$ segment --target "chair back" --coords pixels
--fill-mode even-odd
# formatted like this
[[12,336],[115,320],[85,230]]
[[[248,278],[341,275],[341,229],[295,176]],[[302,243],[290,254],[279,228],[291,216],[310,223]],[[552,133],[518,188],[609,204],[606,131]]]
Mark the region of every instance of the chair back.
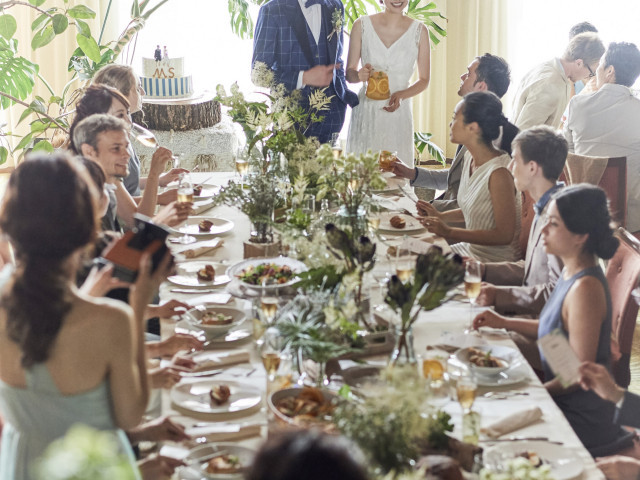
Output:
[[609,200],[613,219],[621,225],[626,226],[627,199],[626,184],[626,157],[604,157],[586,156],[569,153],[561,177],[567,184],[588,183],[601,187],[606,193]]
[[632,290],[636,287],[640,273],[640,242],[621,226],[616,232],[616,236],[620,241],[620,245],[613,258],[609,260],[606,269],[606,273],[612,300],[612,337],[611,341],[612,359],[612,373],[617,383],[623,387],[628,387],[630,380],[630,357],[638,310],[638,305],[632,295]]
[[533,208],[534,200],[528,192],[521,192],[522,201],[521,202],[521,222],[519,236],[519,248],[523,259],[525,258],[528,244],[529,235],[535,215]]

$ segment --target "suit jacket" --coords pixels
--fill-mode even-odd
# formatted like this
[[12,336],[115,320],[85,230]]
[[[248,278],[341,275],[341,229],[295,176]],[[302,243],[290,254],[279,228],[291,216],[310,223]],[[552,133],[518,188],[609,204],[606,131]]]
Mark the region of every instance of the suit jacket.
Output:
[[548,125],[555,129],[560,127],[562,115],[570,99],[572,82],[567,78],[559,59],[555,58],[536,67],[524,76],[520,84],[513,102],[511,120],[521,131],[539,125]]
[[[525,261],[489,263],[485,264],[485,276],[484,280],[497,286],[495,305],[496,310],[501,313],[530,314],[537,315],[542,309],[556,284],[563,267],[561,260],[554,255],[547,254],[542,244],[542,236],[543,222],[539,220],[532,227],[529,234]],[[542,214],[546,213],[549,201],[543,210]]]
[[578,155],[612,157],[626,156],[627,160],[627,219],[626,228],[631,232],[640,231],[640,127],[640,99],[634,96],[628,87],[616,84],[605,84],[596,92],[575,96],[569,104],[568,115],[564,130],[564,134],[569,144],[569,151]]
[[[265,63],[274,73],[278,83],[283,83],[288,90],[296,89],[299,72],[305,71],[318,64],[313,54],[309,39],[309,31],[306,20],[297,0],[271,0],[260,8],[255,30],[252,69],[257,61]],[[353,107],[358,104],[358,96],[347,88],[343,65],[335,70],[332,85],[336,95],[342,102]],[[344,9],[341,0],[322,0],[322,20],[325,32],[332,32],[334,28],[332,20],[334,10],[338,10],[344,20]],[[342,29],[338,34],[333,34],[327,42],[328,56],[332,63],[342,63],[343,43]]]
[[622,407],[618,411],[615,419],[618,424],[629,426],[636,428],[640,428],[640,397],[628,391],[625,392]]

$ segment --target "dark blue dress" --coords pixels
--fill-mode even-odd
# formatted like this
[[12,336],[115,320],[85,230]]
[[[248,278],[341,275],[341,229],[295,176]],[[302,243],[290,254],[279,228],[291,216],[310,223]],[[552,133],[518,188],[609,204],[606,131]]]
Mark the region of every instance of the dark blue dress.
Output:
[[[603,399],[593,392],[580,389],[570,393],[553,396],[553,399],[564,414],[579,438],[592,455],[601,456],[613,454],[631,445],[633,434],[623,429],[614,422],[615,405]],[[540,314],[538,333],[538,339],[556,329],[560,329],[568,338],[569,334],[563,326],[562,317],[562,306],[567,293],[576,281],[585,276],[593,276],[600,280],[605,290],[607,305],[607,313],[600,329],[595,362],[610,368],[611,300],[607,281],[600,267],[595,266],[583,270],[566,280],[561,275],[548,301]],[[553,380],[555,376],[546,361],[542,352],[540,352],[543,368],[545,381]]]

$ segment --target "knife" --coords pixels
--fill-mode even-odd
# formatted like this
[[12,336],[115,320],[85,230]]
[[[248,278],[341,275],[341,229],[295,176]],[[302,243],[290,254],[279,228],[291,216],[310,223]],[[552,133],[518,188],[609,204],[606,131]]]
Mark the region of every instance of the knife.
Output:
[[515,436],[511,437],[497,439],[493,439],[481,440],[482,442],[491,443],[501,442],[522,441],[542,441],[553,444],[562,445],[564,442],[548,440],[548,437],[541,436],[539,437],[524,437]]
[[169,292],[176,293],[192,294],[209,293],[213,293],[217,291],[216,289],[200,289],[176,288],[172,288]]
[[190,377],[188,378],[194,377],[213,376],[221,373],[224,371],[221,369],[217,369],[213,370],[209,369],[208,370],[196,371],[185,372],[181,372],[181,376],[184,377]]

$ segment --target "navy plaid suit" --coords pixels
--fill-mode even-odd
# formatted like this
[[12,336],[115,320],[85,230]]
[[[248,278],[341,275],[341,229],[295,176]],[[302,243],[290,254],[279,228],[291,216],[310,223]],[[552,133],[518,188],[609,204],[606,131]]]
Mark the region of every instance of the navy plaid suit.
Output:
[[[333,35],[329,41],[327,37],[333,29],[332,14],[336,8],[345,16],[341,0],[322,0],[322,25],[318,45],[316,45],[297,0],[272,0],[261,7],[256,24],[252,68],[257,60],[264,63],[274,72],[277,83],[283,83],[287,89],[292,90],[296,88],[299,72],[307,70],[316,65],[325,65],[342,62],[343,38],[342,32]],[[341,131],[347,104],[354,108],[359,102],[355,93],[347,89],[343,66],[334,71],[334,79],[325,92],[329,96],[333,96],[330,111],[321,113],[323,121],[313,125],[304,135],[317,137],[322,144],[330,141],[332,133]],[[304,99],[308,98],[314,87],[305,87],[302,92]]]

